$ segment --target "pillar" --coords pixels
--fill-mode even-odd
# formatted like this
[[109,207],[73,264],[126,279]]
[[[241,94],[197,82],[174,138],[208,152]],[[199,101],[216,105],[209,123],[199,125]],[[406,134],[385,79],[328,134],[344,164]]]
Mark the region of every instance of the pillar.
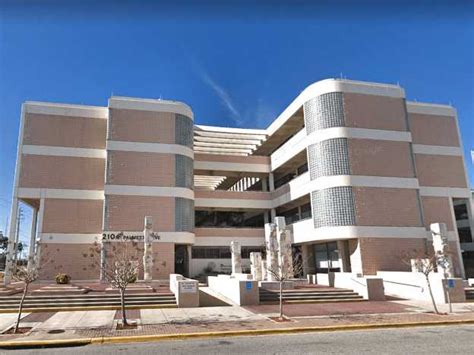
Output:
[[445,223],[434,223],[430,225],[430,228],[433,240],[433,246],[435,254],[437,257],[438,264],[443,270],[444,275],[449,278],[454,277],[453,264],[452,259],[449,255],[449,249],[447,228]]
[[28,270],[30,270],[34,267],[35,257],[36,232],[37,222],[38,210],[33,208],[32,217],[31,227],[30,238],[28,256],[28,262],[27,266]]
[[44,192],[41,192],[42,196],[40,199],[40,205],[37,218],[36,235],[37,235],[35,253],[35,264],[36,266],[40,266],[41,256],[41,251],[42,231],[43,219],[44,215],[45,205],[45,199],[43,196]]
[[241,258],[241,247],[240,242],[236,241],[232,241],[231,244],[231,254],[232,270],[232,274],[241,273],[242,273]]
[[276,224],[272,223],[266,223],[265,228],[266,255],[267,280],[272,281],[276,280],[275,274],[278,270],[278,245],[276,228]]
[[269,188],[270,192],[274,191],[275,190],[274,185],[274,177],[273,173],[269,173]]
[[107,261],[106,243],[103,239],[101,242],[100,253],[100,281],[102,282],[106,282],[106,266],[107,268],[106,259]]
[[285,219],[284,217],[276,217],[275,221],[277,234],[278,246],[278,261],[280,272],[280,276],[286,278],[293,278],[294,276],[293,260],[292,256],[291,239],[291,235],[289,230],[287,229]]
[[312,274],[316,273],[315,262],[314,254],[313,249],[313,245],[309,244],[303,244],[301,247],[302,253],[303,273],[305,277],[308,274]]
[[153,221],[151,216],[146,216],[144,220],[144,254],[143,259],[144,277],[144,281],[148,282],[152,280],[153,259],[152,256],[152,243],[151,238]]
[[266,178],[264,176],[262,179],[261,177],[262,185],[262,191],[268,192],[268,183]]
[[262,279],[262,256],[260,252],[251,252],[250,254],[251,268],[251,273],[254,281],[261,281]]
[[19,199],[14,196],[12,203],[10,214],[10,221],[8,233],[8,241],[6,259],[4,279],[4,284],[7,285],[10,283],[12,275],[13,269],[13,259],[15,251],[15,244],[17,228],[16,227],[17,223]]

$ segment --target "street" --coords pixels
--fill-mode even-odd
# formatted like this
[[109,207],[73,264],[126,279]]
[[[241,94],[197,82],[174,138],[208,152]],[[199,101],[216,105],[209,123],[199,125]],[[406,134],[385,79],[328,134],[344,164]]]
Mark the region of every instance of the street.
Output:
[[351,331],[279,335],[246,337],[233,337],[176,341],[165,341],[152,343],[120,344],[49,349],[35,349],[8,351],[0,349],[0,354],[62,354],[66,351],[70,354],[115,354],[119,353],[139,355],[144,354],[255,354],[283,354],[322,353],[326,354],[335,353],[351,354],[368,353],[384,354],[465,353],[471,353],[474,348],[474,326],[469,325],[461,326],[447,326],[360,331]]

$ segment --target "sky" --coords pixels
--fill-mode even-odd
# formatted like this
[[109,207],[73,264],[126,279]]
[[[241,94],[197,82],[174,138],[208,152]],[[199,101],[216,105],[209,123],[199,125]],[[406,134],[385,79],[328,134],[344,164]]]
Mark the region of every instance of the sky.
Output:
[[[110,95],[171,99],[185,102],[192,107],[197,124],[252,128],[266,128],[303,89],[313,82],[332,77],[397,84],[404,88],[408,100],[451,104],[457,108],[471,186],[474,186],[474,171],[469,152],[474,146],[474,1],[290,1],[151,1],[44,1],[0,0],[0,228],[4,231],[10,206],[15,164],[21,103],[29,100],[105,106]],[[28,239],[30,211],[25,209],[25,218],[20,230],[22,239]]]

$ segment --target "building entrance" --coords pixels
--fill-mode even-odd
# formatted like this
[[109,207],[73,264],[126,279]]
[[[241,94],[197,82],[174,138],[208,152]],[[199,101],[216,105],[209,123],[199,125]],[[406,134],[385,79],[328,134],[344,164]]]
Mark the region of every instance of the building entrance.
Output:
[[340,265],[339,256],[337,248],[337,242],[328,242],[330,243],[314,244],[314,251],[316,270],[317,273],[328,273],[328,271],[334,272],[338,272],[341,270]]
[[189,277],[189,261],[188,246],[186,245],[175,245],[175,272],[176,274],[180,274],[186,277]]

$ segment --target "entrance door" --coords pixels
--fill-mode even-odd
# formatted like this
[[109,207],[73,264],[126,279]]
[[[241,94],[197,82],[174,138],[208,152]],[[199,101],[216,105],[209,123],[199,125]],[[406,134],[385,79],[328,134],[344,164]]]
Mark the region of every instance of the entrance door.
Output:
[[335,272],[340,272],[339,257],[337,250],[337,242],[330,242],[326,243],[318,244],[314,245],[314,252],[316,264],[316,273],[328,273],[328,271]]
[[189,272],[188,274],[189,266],[188,246],[186,245],[175,245],[175,272],[176,274],[180,274],[186,277],[189,277]]

